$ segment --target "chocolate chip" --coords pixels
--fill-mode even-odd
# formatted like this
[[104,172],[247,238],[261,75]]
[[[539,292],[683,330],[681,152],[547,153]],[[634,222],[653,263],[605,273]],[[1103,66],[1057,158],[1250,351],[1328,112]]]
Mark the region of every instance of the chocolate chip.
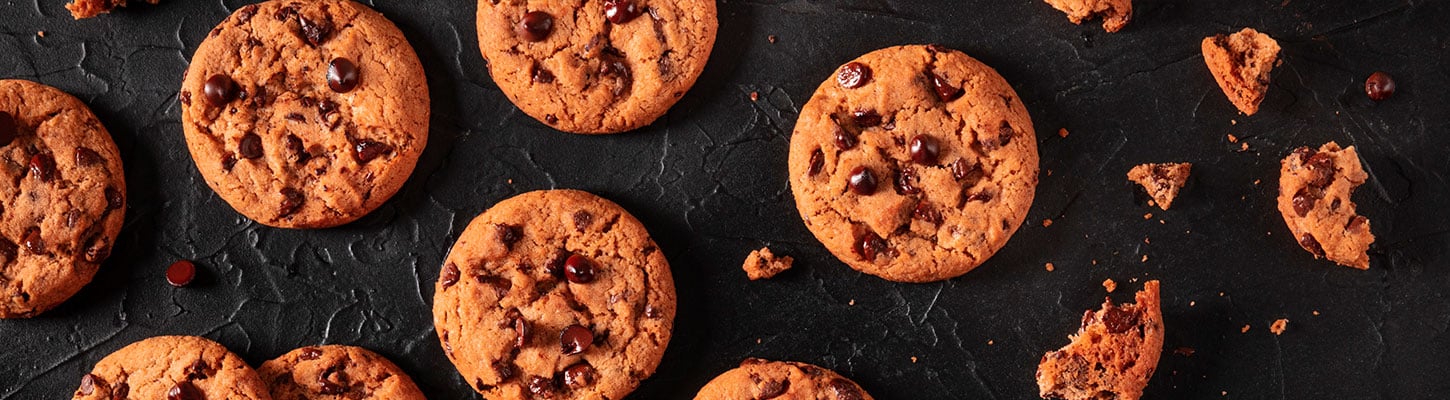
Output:
[[840,151],[848,150],[855,147],[858,142],[856,135],[846,130],[837,124],[833,124],[833,136],[835,145]]
[[304,195],[299,190],[288,187],[290,188],[282,188],[279,193],[284,197],[280,205],[280,214],[283,216],[291,215],[297,211],[303,206],[305,199]]
[[1365,85],[1365,90],[1368,97],[1375,101],[1383,101],[1393,96],[1396,89],[1396,84],[1392,77],[1383,72],[1375,72],[1367,78]]
[[1299,245],[1314,255],[1316,258],[1325,256],[1325,253],[1320,243],[1309,233],[1305,232],[1299,237]]
[[893,185],[896,192],[903,195],[919,194],[922,191],[916,185],[919,179],[914,168],[906,167],[899,170],[894,171]]
[[1316,191],[1312,190],[1308,187],[1302,187],[1292,196],[1292,206],[1297,215],[1301,217],[1305,216],[1313,207],[1316,202],[1321,196]]
[[810,156],[807,174],[808,177],[812,177],[820,173],[824,165],[824,155],[821,149],[817,148]]
[[954,179],[958,181],[965,181],[966,187],[975,184],[976,180],[980,178],[982,171],[979,164],[963,159],[959,159],[951,163],[950,168]]
[[966,197],[966,201],[971,202],[985,202],[989,201],[994,197],[988,192],[981,192],[973,193]]
[[564,329],[560,335],[561,352],[565,355],[573,355],[582,353],[594,342],[594,336],[590,329],[577,324],[573,324]]
[[581,389],[594,384],[596,371],[591,365],[586,362],[582,362],[568,367],[563,371],[563,381],[566,386],[572,389]]
[[297,164],[304,164],[311,158],[311,154],[307,152],[301,139],[295,135],[289,134],[285,139],[287,149],[289,154],[291,154],[296,161]]
[[359,71],[356,65],[346,58],[335,58],[330,62],[327,74],[327,80],[329,88],[335,92],[342,93],[346,93],[355,89],[359,82]]
[[918,202],[913,211],[913,217],[934,224],[940,224],[943,220],[941,213],[933,208],[924,201]]
[[486,285],[494,289],[497,297],[501,300],[508,295],[508,293],[512,287],[512,282],[505,278],[491,275],[480,275],[475,277],[475,279],[478,283]]
[[548,124],[552,125],[557,124],[558,120],[556,116],[552,114],[548,114],[545,118],[545,122]]
[[234,167],[237,161],[235,155],[231,154],[226,154],[223,158],[221,162],[223,169],[227,171],[231,171]]
[[995,142],[989,146],[992,148],[1000,148],[1008,145],[1015,135],[1015,131],[1010,124],[1004,120],[999,127],[999,131]]
[[236,14],[237,19],[239,25],[248,23],[255,14],[259,7],[258,5],[254,4],[245,6],[238,10]]
[[528,340],[531,336],[531,323],[525,319],[519,310],[515,308],[510,310],[506,315],[510,327],[514,329],[516,335],[514,346],[517,349],[523,349],[527,344]]
[[937,164],[940,151],[940,147],[938,143],[934,138],[924,135],[917,135],[911,139],[909,149],[910,155],[913,161],[918,164],[931,166]]
[[561,248],[557,250],[553,256],[545,265],[546,271],[552,276],[559,279],[565,278],[564,271],[564,267],[568,259],[573,256],[573,253]]
[[262,140],[259,136],[253,133],[246,133],[240,140],[238,147],[238,155],[243,159],[256,159],[263,156]]
[[230,102],[236,98],[237,92],[237,85],[229,76],[221,74],[217,74],[212,76],[205,81],[203,89],[204,98],[211,106],[222,106]]
[[553,27],[553,18],[550,14],[540,11],[533,11],[525,14],[518,24],[516,30],[517,34],[526,41],[533,42],[538,42],[546,39],[552,33]]
[[862,400],[864,397],[860,389],[854,384],[842,378],[834,378],[827,384],[834,396],[836,400]]
[[964,93],[963,89],[951,85],[951,83],[941,76],[932,71],[928,70],[926,73],[927,79],[931,84],[935,92],[941,100],[945,102],[954,100],[961,97]]
[[298,357],[301,360],[307,361],[319,359],[322,353],[321,349],[314,347],[307,347],[300,352]]
[[612,94],[617,97],[623,95],[626,89],[628,89],[632,83],[632,75],[627,65],[622,61],[607,61],[602,64],[600,70],[600,75],[614,80],[614,84],[612,88]]
[[13,116],[7,112],[0,111],[0,146],[4,146],[12,143],[18,134],[17,124]]
[[29,253],[38,254],[45,254],[45,244],[41,236],[40,227],[32,227],[25,230],[22,236],[22,244]]
[[284,118],[290,121],[297,122],[305,122],[305,116],[300,113],[294,112],[290,112],[286,114],[285,113]]
[[167,393],[167,400],[202,400],[203,396],[195,386],[189,381],[182,381],[175,384]]
[[1108,306],[1102,313],[1100,319],[1109,333],[1116,334],[1126,332],[1138,324],[1139,317],[1138,313],[1114,306]]
[[325,41],[331,33],[333,28],[330,21],[324,20],[320,22],[315,22],[303,16],[298,15],[298,19],[301,35],[308,44],[314,47],[318,46]]
[[555,79],[554,74],[535,63],[532,67],[531,79],[533,83],[544,84],[553,83]]
[[581,255],[575,254],[567,258],[564,267],[565,276],[571,283],[586,284],[594,281],[596,273],[594,263]]
[[583,231],[589,226],[593,219],[592,214],[585,210],[578,210],[573,213],[572,217],[576,230]]
[[855,252],[865,260],[870,261],[874,260],[880,255],[886,252],[888,244],[883,238],[871,231],[867,231],[858,238],[854,248]]
[[1332,182],[1335,172],[1334,159],[1327,153],[1322,152],[1314,154],[1306,159],[1304,163],[1310,175],[1309,184],[1318,187],[1323,187],[1327,186]]
[[856,110],[852,112],[852,117],[857,126],[865,128],[866,127],[872,127],[879,126],[882,122],[882,118],[875,110]]
[[212,371],[209,365],[203,359],[198,359],[186,368],[187,378],[189,380],[205,379],[210,375]]
[[126,400],[129,395],[129,387],[128,383],[124,382],[119,382],[112,388],[111,395],[112,395],[111,400]]
[[548,399],[553,399],[557,395],[555,385],[552,379],[539,376],[534,376],[529,379],[527,387],[531,395],[537,398]]
[[633,0],[605,0],[604,3],[606,19],[615,24],[623,24],[628,22],[641,15],[641,11]]
[[335,395],[346,393],[348,389],[348,380],[346,374],[338,367],[334,366],[326,369],[318,375],[319,392],[322,394]]
[[195,264],[191,261],[183,259],[176,261],[168,267],[165,276],[168,283],[175,287],[184,287],[188,285],[194,280],[196,273]]
[[440,284],[443,288],[447,288],[457,283],[459,276],[459,271],[455,264],[451,262],[447,262],[440,273]]
[[80,385],[78,390],[78,394],[83,395],[93,395],[96,384],[96,380],[100,378],[88,373],[82,377]]
[[842,66],[838,71],[836,78],[838,84],[845,88],[852,89],[863,86],[871,80],[872,74],[871,69],[867,66],[858,62],[851,62]]
[[106,239],[101,234],[97,233],[88,241],[89,245],[85,248],[84,259],[88,262],[95,263],[99,263],[109,256],[109,247]]
[[644,310],[644,314],[646,318],[657,319],[662,317],[662,312],[657,308],[652,305],[646,305]]
[[88,166],[100,164],[103,160],[101,156],[96,151],[83,147],[77,147],[75,155],[75,164],[83,166]]
[[859,195],[869,195],[874,194],[877,189],[877,181],[873,173],[865,166],[858,166],[851,171],[848,180],[848,185],[853,192]]
[[48,182],[54,179],[57,171],[54,159],[51,155],[44,153],[37,153],[30,158],[29,165],[29,170],[31,175],[43,182]]
[[317,105],[320,121],[331,128],[336,126],[337,121],[334,117],[338,114],[339,109],[339,105],[331,100],[327,99],[322,99]]
[[393,149],[390,145],[380,142],[367,139],[359,139],[354,147],[355,152],[355,156],[360,163],[366,163],[382,155],[391,153]]
[[769,381],[761,382],[759,399],[772,399],[783,395],[789,389],[790,381],[786,380],[776,381],[773,380]]
[[107,187],[105,190],[105,195],[106,197],[108,210],[114,210],[123,208],[125,204],[123,195],[118,190],[113,187]]
[[499,239],[504,246],[511,251],[515,243],[522,239],[523,235],[522,229],[519,225],[499,224],[495,224],[494,226]]

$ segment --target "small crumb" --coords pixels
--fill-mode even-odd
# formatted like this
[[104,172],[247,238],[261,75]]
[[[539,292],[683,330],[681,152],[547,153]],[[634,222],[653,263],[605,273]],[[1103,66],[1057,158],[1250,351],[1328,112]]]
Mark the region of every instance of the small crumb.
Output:
[[1231,119],[1231,125],[1236,125],[1237,123],[1236,119]]
[[1240,152],[1245,152],[1249,150],[1249,146],[1247,142],[1243,142],[1242,144],[1241,142]]
[[1052,176],[1053,174],[1053,170],[1051,169],[1047,169],[1046,171],[1046,175],[1048,176]]
[[39,37],[44,38],[46,35],[45,31],[37,31],[36,35]]
[[1221,297],[1224,297],[1225,295],[1225,293],[1224,292],[1220,292],[1217,294]]
[[513,180],[510,178],[511,179],[507,179],[507,184],[513,185],[511,184],[513,184]]
[[913,356],[909,359],[911,359],[912,363],[917,363],[919,357]]
[[1045,227],[1049,227],[1052,225],[1053,221],[1050,219],[1044,219],[1042,223],[1042,226]]
[[1045,264],[1045,267],[1046,271],[1050,272],[1054,271],[1055,268],[1053,263],[1049,262]]
[[[1134,278],[1130,278],[1130,282],[1133,283],[1137,283],[1139,280],[1139,278],[1135,277]],[[1147,273],[1144,274],[1147,275]]]
[[1111,279],[1107,279],[1101,283],[1102,285],[1108,293],[1112,293],[1116,290],[1117,286],[1116,282]]
[[1270,331],[1276,335],[1281,335],[1286,329],[1288,321],[1287,319],[1278,319],[1271,324]]
[[768,35],[767,40],[771,43],[776,43],[778,39],[776,35]]
[[767,246],[760,249],[752,251],[747,257],[742,266],[742,267],[751,281],[770,278],[791,268],[793,263],[793,258],[789,256],[776,257]]
[[1141,262],[1147,262],[1148,260],[1148,255],[1144,254],[1141,258]]
[[1159,220],[1160,224],[1166,224],[1166,220],[1162,219]]
[[988,345],[993,345],[994,343],[994,341],[990,339],[987,342]]
[[1094,259],[1090,261],[1092,265],[1097,265],[1098,263],[1098,261]]
[[1196,306],[1196,301],[1190,301],[1190,307],[1192,307]]
[[1195,354],[1196,350],[1190,347],[1177,347],[1173,352],[1178,355],[1187,357]]
[[1317,316],[1321,315],[1320,314],[1320,312],[1316,310],[1314,310],[1313,312],[1312,310],[1312,315]]
[[749,95],[750,101],[755,102],[759,100],[759,93],[756,91],[752,91]]
[[854,306],[856,302],[855,301],[854,299],[851,299],[848,303],[849,306]]
[[1065,138],[1069,135],[1069,131],[1065,128],[1060,128],[1058,132],[1058,135],[1063,138]]
[[1145,213],[1143,217],[1143,219],[1148,220],[1152,218],[1154,214],[1150,213]]
[[1234,135],[1233,134],[1229,134],[1228,133],[1227,138],[1230,143],[1236,143],[1238,142],[1238,138]]
[[1227,391],[1221,391],[1221,395],[1224,396],[1228,395],[1227,394]]
[[1260,185],[1261,181],[1261,179],[1257,179],[1254,181],[1254,185]]
[[1241,333],[1245,333],[1249,331],[1251,327],[1248,323],[1241,328]]
[[1151,244],[1151,241],[1149,237],[1145,237],[1143,241],[1146,244]]
[[757,344],[761,344],[762,343],[762,339],[761,338],[757,338],[756,342]]

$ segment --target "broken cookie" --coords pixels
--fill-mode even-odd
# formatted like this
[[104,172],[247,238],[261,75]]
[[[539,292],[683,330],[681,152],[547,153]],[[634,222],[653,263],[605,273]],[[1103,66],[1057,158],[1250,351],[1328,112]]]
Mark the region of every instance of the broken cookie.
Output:
[[1220,87],[1236,107],[1246,115],[1252,115],[1257,112],[1260,104],[1264,98],[1270,82],[1270,74],[1277,61],[1280,48],[1274,39],[1251,28],[1245,28],[1239,32],[1231,35],[1221,34],[1203,39],[1201,46],[1206,64]]
[[1369,265],[1367,251],[1374,238],[1367,218],[1356,214],[1356,205],[1350,198],[1354,188],[1365,182],[1367,175],[1362,168],[1355,147],[1341,148],[1334,142],[1328,142],[1315,151],[1307,147],[1300,147],[1283,160],[1281,167],[1280,187],[1277,206],[1297,243],[1316,258],[1323,257],[1342,265],[1366,270]]
[[1186,184],[1192,165],[1191,163],[1150,163],[1136,166],[1129,171],[1126,178],[1142,186],[1157,205],[1164,210],[1168,210],[1181,189]]
[[760,249],[752,251],[745,261],[742,267],[747,274],[750,280],[768,279],[791,268],[794,258],[787,256],[776,257],[767,246]]
[[1164,330],[1160,309],[1159,281],[1148,281],[1136,295],[1136,304],[1114,305],[1109,298],[1099,311],[1086,311],[1078,334],[1070,337],[1072,342],[1059,350],[1046,353],[1041,360],[1036,377],[1042,397],[1068,400],[1091,399],[1110,399],[1131,400],[1140,398],[1157,365],[1162,350]]

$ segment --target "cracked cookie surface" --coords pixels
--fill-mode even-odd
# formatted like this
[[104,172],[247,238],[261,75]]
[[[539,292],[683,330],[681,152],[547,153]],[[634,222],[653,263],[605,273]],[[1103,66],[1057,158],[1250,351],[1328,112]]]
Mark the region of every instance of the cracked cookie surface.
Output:
[[938,46],[911,45],[880,49],[846,64],[822,84],[802,110],[794,131],[789,154],[789,178],[798,210],[811,232],[838,258],[855,269],[893,281],[925,282],[949,279],[969,272],[996,253],[1020,226],[1032,202],[1038,178],[1038,157],[1032,121],[1014,90],[993,69],[960,52]]
[[736,368],[719,375],[704,386],[695,397],[696,400],[776,399],[781,400],[869,400],[874,399],[854,382],[830,370],[806,363],[782,361],[771,361],[752,358],[745,360]]
[[654,372],[669,342],[676,308],[675,292],[668,262],[639,221],[616,204],[586,192],[571,190],[547,190],[521,194],[497,204],[470,222],[449,253],[436,284],[433,309],[435,324],[444,352],[469,384],[487,399],[622,399]]
[[336,345],[302,347],[262,364],[258,370],[262,379],[269,387],[271,396],[275,399],[297,400],[368,399],[420,400],[427,399],[410,377],[396,365],[381,355],[361,347]]
[[255,371],[242,360],[222,345],[205,338],[190,336],[157,336],[133,343],[103,358],[90,373],[83,376],[73,398],[91,400],[138,399],[218,399],[271,400],[266,387]]
[[1308,147],[1299,147],[1282,161],[1279,194],[1277,198],[1277,207],[1297,243],[1316,258],[1324,257],[1339,264],[1363,270],[1369,268],[1368,250],[1374,239],[1368,218],[1356,214],[1357,205],[1351,198],[1354,189],[1365,182],[1368,176],[1362,167],[1356,149],[1352,146],[1343,149],[1334,141],[1323,145],[1316,151]]
[[24,80],[0,80],[0,318],[21,318],[30,317],[55,307],[74,295],[94,277],[100,265],[109,255],[124,221],[127,189],[120,154],[109,133],[83,102],[55,88]]
[[526,114],[560,131],[585,134],[601,134],[623,132],[648,125],[665,113],[696,82],[712,51],[718,27],[716,6],[714,0],[643,0],[572,1],[479,0],[477,11],[477,32],[481,51],[494,81],[508,98]]
[[275,0],[241,7],[212,31],[195,52],[179,94],[186,140],[192,156],[208,185],[241,214],[265,225],[289,228],[324,228],[352,222],[377,208],[401,188],[426,145],[430,110],[427,83],[418,59],[401,32],[380,14],[360,4],[344,0],[297,1]]

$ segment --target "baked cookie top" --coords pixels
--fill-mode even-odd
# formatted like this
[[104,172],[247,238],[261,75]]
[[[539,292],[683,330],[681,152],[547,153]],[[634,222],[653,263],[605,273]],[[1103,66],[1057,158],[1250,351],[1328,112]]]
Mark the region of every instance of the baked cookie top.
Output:
[[581,190],[547,190],[521,194],[497,204],[470,222],[448,255],[435,288],[434,309],[435,324],[443,349],[465,380],[488,399],[622,399],[654,372],[669,342],[676,308],[676,298],[669,265],[641,223],[616,204]]
[[0,80],[0,234],[0,318],[20,318],[33,316],[55,307],[76,293],[93,278],[100,264],[108,257],[123,223],[126,203],[126,185],[120,155],[109,133],[81,101],[55,88],[24,80]]
[[773,361],[751,358],[743,361],[739,367],[725,372],[707,383],[696,396],[694,400],[726,400],[749,399],[795,400],[872,400],[871,396],[854,382],[830,370],[809,364],[796,362]]
[[73,398],[90,400],[151,399],[193,400],[212,399],[270,400],[266,387],[253,369],[237,356],[221,345],[205,338],[190,336],[158,336],[133,343],[103,358],[90,373],[83,376]]
[[1368,247],[1375,241],[1367,218],[1356,214],[1356,204],[1351,198],[1354,189],[1365,182],[1368,176],[1362,167],[1357,152],[1353,146],[1342,148],[1334,141],[1323,145],[1316,151],[1306,147],[1299,147],[1282,161],[1279,193],[1276,205],[1298,244],[1317,258],[1324,257],[1341,265],[1362,269],[1369,269]]
[[258,371],[262,379],[269,387],[272,398],[291,400],[356,400],[371,399],[426,400],[424,395],[409,376],[385,357],[361,347],[336,345],[324,345],[299,348],[261,365]]
[[1142,291],[1136,292],[1136,303],[1115,305],[1107,298],[1099,311],[1086,310],[1078,333],[1071,337],[1072,342],[1058,350],[1047,353],[1042,357],[1036,375],[1041,397],[1068,400],[1094,400],[1108,398],[1131,400],[1140,398],[1158,364],[1163,344],[1164,327],[1160,306],[1159,281],[1147,281]]
[[492,78],[506,96],[524,112],[547,125],[566,132],[586,134],[618,133],[646,126],[664,114],[696,82],[712,51],[718,25],[715,0],[690,0],[514,1],[478,0],[477,19],[478,42]]
[[426,144],[430,109],[427,83],[418,59],[401,32],[380,14],[361,4],[345,0],[274,0],[240,8],[214,29],[197,49],[181,87],[182,120],[188,147],[206,182],[237,211],[260,223],[287,228],[322,228],[354,221],[377,208],[397,191],[411,173]]
[[789,156],[789,178],[798,210],[811,232],[838,258],[855,269],[893,281],[920,282],[943,280],[967,273],[997,252],[1019,227],[1032,203],[1038,178],[1038,156],[1031,118],[1013,89],[993,69],[960,52],[939,46],[911,45],[876,50],[840,67],[803,107],[792,138]]

